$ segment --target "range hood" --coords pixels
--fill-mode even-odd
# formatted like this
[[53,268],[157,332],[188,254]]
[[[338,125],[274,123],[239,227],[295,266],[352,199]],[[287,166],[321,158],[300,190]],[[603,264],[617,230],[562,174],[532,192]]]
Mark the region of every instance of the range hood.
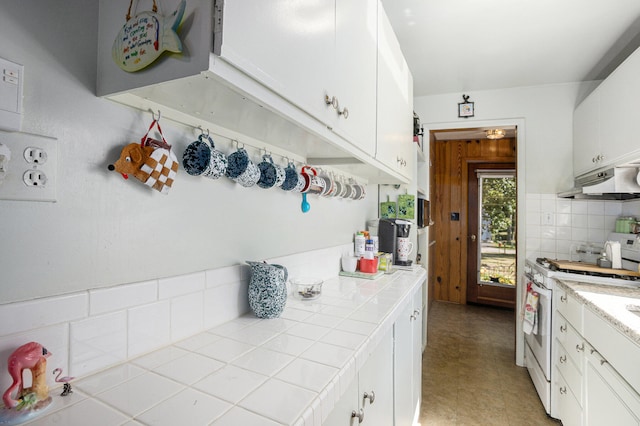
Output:
[[575,187],[568,191],[558,193],[558,197],[565,198],[588,199],[601,199],[622,200],[640,198],[640,185],[638,182],[640,169],[637,167],[625,167],[621,166],[593,172],[593,173],[581,176],[575,179]]

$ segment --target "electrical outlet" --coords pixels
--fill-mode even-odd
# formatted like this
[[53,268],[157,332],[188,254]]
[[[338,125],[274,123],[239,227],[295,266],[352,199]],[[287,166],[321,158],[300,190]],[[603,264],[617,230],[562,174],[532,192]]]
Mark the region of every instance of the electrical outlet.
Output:
[[23,180],[25,184],[29,187],[42,187],[46,186],[47,182],[47,178],[44,172],[37,170],[27,170],[23,175]]
[[6,173],[4,179],[0,179],[0,199],[30,201],[43,201],[56,202],[57,150],[57,140],[53,138],[18,132],[13,133],[0,131],[0,143],[10,150],[10,161],[4,165]]
[[41,165],[47,162],[47,154],[45,150],[41,148],[37,147],[30,146],[25,149],[23,153],[23,156],[26,162],[30,164],[36,164]]

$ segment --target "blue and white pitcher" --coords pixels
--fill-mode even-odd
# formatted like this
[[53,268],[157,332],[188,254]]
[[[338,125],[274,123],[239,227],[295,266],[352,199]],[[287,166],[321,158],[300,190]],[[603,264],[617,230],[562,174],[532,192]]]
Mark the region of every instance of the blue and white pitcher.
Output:
[[249,284],[248,295],[249,303],[251,308],[258,318],[277,318],[282,312],[286,304],[287,294],[286,282],[288,278],[288,271],[284,266],[262,262],[246,261],[252,268],[252,276]]

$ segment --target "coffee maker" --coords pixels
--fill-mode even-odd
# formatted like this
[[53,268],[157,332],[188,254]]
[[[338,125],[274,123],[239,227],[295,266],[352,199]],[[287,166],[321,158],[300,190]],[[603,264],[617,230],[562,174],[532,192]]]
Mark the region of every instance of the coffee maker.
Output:
[[[406,257],[411,251],[412,245],[409,241],[410,228],[412,223],[408,221],[399,219],[380,219],[378,231],[379,241],[379,251],[386,253],[392,253],[393,265],[410,266],[413,262]],[[402,248],[402,252],[398,251]]]

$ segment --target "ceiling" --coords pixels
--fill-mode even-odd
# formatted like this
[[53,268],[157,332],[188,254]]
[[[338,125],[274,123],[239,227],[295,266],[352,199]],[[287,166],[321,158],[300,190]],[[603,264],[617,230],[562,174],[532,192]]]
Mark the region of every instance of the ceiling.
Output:
[[603,79],[640,44],[640,1],[635,0],[382,0],[414,78],[414,96],[531,86]]

